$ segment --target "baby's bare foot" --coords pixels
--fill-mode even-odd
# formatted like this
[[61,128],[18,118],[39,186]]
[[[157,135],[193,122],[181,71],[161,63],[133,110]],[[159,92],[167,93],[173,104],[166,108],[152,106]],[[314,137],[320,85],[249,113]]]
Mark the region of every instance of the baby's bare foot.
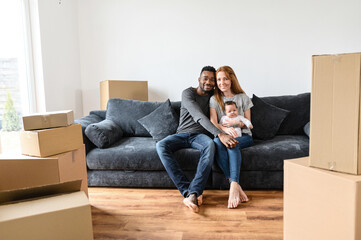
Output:
[[198,206],[196,194],[192,194],[190,195],[186,198],[184,198],[183,203],[194,212],[198,212],[199,211],[199,207]]
[[228,204],[228,208],[235,208],[239,205],[240,201],[240,191],[239,184],[236,182],[231,182],[230,186],[229,195]]
[[249,201],[248,197],[247,196],[239,184],[238,183],[239,189],[240,198],[241,202],[245,202]]

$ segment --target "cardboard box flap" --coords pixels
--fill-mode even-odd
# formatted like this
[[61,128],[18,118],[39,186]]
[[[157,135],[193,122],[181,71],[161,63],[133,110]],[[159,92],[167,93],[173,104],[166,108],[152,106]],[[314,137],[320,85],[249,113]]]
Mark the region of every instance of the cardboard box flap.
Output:
[[61,194],[70,193],[75,192],[80,190],[82,180],[74,180],[76,181],[71,181],[55,184],[47,185],[36,187],[28,188],[13,190],[0,191],[0,205],[5,203],[14,202],[47,196]]
[[16,202],[16,204],[0,205],[0,209],[1,213],[0,218],[0,223],[2,222],[29,217],[37,215],[45,214],[56,211],[60,211],[70,209],[89,206],[89,201],[83,192],[78,192],[71,193],[59,195],[46,197],[30,201]]

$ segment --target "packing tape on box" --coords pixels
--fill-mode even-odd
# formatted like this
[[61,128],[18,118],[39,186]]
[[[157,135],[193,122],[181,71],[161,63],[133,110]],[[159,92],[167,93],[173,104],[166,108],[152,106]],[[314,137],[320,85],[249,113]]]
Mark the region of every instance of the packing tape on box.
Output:
[[47,122],[50,117],[50,115],[42,115],[43,121],[46,122]]
[[329,170],[334,170],[336,166],[336,162],[328,162],[328,166]]

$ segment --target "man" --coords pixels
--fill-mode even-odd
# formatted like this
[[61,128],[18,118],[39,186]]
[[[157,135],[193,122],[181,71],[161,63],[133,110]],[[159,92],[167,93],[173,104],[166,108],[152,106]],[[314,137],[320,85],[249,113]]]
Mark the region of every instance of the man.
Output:
[[[199,208],[198,206],[202,204],[202,194],[209,176],[214,159],[215,149],[214,143],[211,137],[218,137],[225,146],[234,147],[238,142],[231,136],[224,133],[212,124],[209,118],[209,100],[212,95],[216,80],[214,67],[206,66],[202,70],[198,80],[199,84],[197,88],[188,88],[183,91],[180,113],[180,120],[177,133],[169,136],[158,142],[156,146],[157,152],[164,166],[170,177],[180,192],[184,197],[183,203],[194,212],[198,212]],[[196,174],[191,182],[187,179],[173,155],[176,151],[183,148],[194,148],[199,150],[201,154],[197,167]]]

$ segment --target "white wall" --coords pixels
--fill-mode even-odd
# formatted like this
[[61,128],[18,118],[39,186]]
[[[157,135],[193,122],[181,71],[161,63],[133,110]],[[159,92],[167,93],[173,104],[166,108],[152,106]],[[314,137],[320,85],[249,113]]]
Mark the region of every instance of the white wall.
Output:
[[[315,54],[361,52],[361,0],[296,0],[292,1],[280,0],[256,0],[252,1],[238,0],[118,0],[62,0],[63,7],[56,6],[59,0],[40,0],[43,32],[42,40],[45,50],[44,67],[48,106],[56,109],[66,104],[79,108],[79,94],[80,86],[77,82],[79,62],[76,51],[80,50],[81,87],[83,103],[83,114],[87,115],[90,110],[100,109],[99,82],[103,80],[148,80],[149,90],[149,101],[180,100],[181,91],[188,86],[196,86],[198,74],[204,65],[222,66],[229,65],[234,69],[242,86],[248,95],[268,96],[273,95],[295,94],[311,91],[311,56]],[[79,35],[79,50],[76,42]]]
[[39,0],[38,4],[39,8],[39,16],[43,72],[45,93],[46,111],[53,111],[70,109],[74,111],[75,119],[83,116],[82,94],[80,72],[80,58],[78,24],[78,1],[74,0]]

